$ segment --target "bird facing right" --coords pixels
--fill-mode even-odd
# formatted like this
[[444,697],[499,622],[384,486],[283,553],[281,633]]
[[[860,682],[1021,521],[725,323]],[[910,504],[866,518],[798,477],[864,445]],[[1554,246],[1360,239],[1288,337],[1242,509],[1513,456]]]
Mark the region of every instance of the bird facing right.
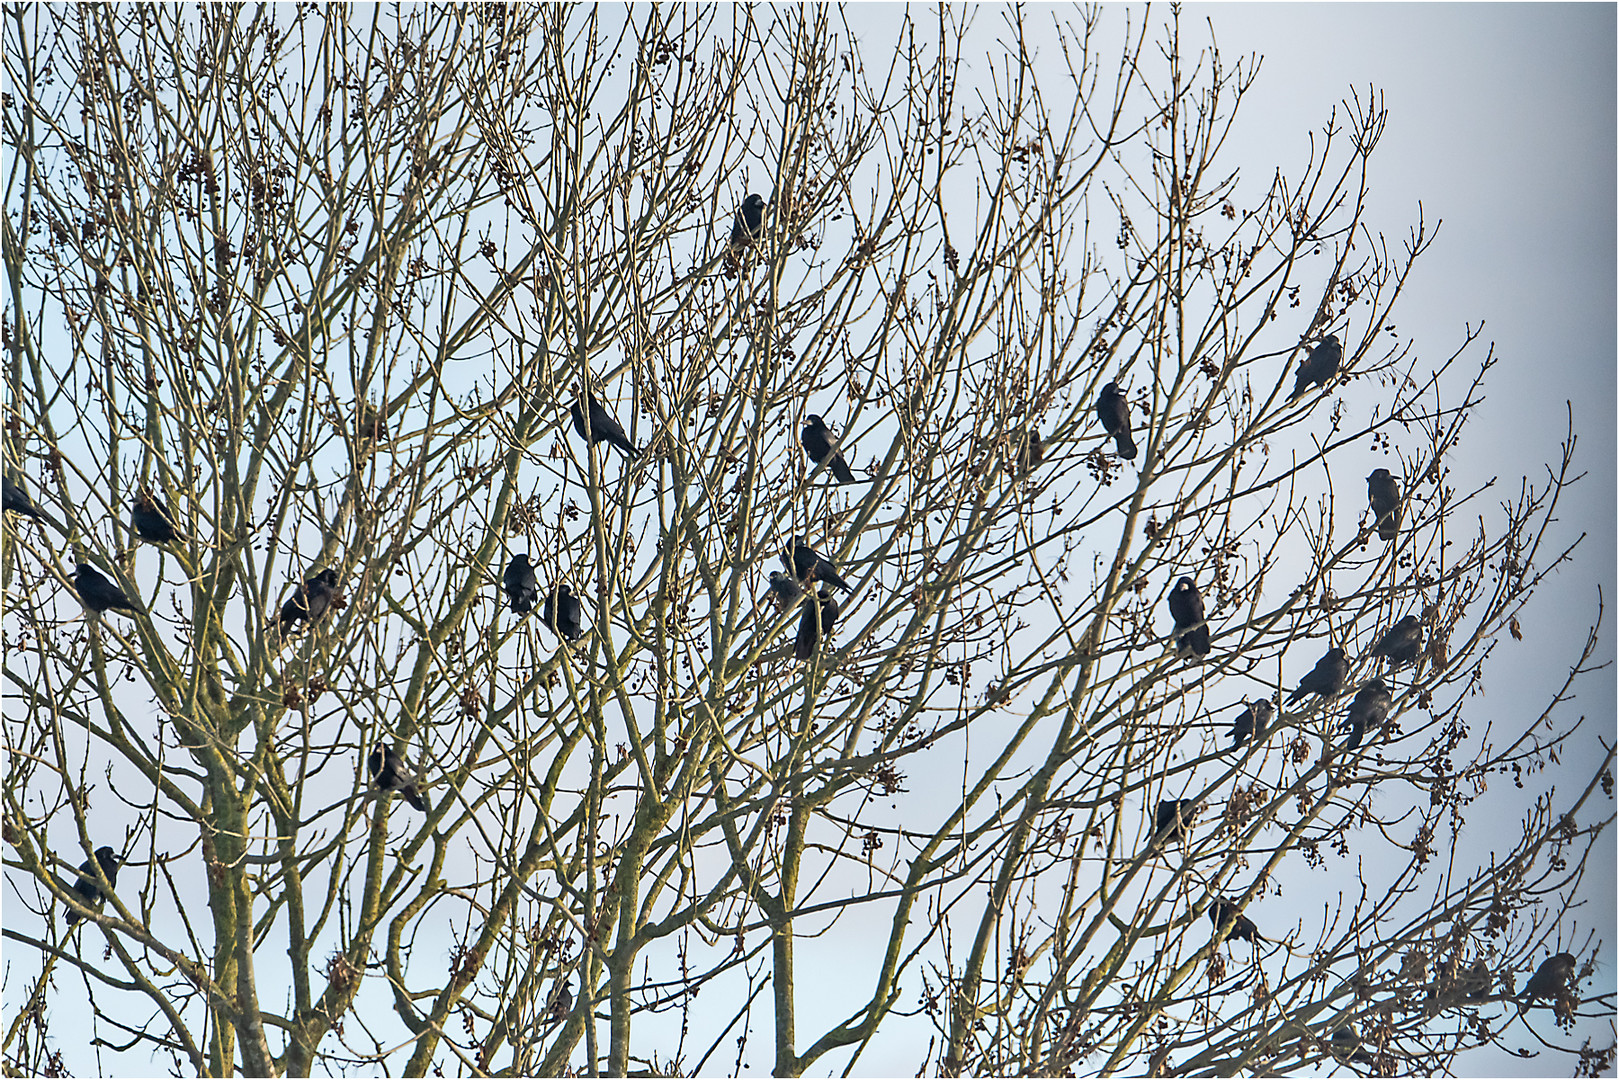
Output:
[[1095,405],[1096,412],[1106,432],[1115,438],[1117,455],[1124,460],[1132,460],[1136,457],[1137,449],[1132,436],[1128,403],[1115,382],[1108,382],[1101,390]]
[[335,569],[328,567],[307,579],[281,607],[279,615],[280,630],[283,636],[289,635],[300,621],[307,627],[320,621],[330,609],[337,594],[338,575]]
[[1550,957],[1540,964],[1520,995],[1520,1000],[1528,1002],[1540,997],[1557,997],[1569,988],[1577,967],[1577,960],[1571,953],[1561,952]]
[[1178,656],[1193,655],[1206,656],[1211,652],[1210,632],[1206,622],[1204,603],[1199,590],[1191,577],[1181,577],[1169,594],[1168,603],[1174,623],[1174,636]]
[[546,598],[542,612],[542,622],[560,637],[570,642],[576,642],[582,635],[582,604],[572,593],[571,588],[567,583],[559,583]]
[[1387,468],[1378,468],[1367,478],[1369,499],[1379,537],[1386,541],[1395,539],[1401,526],[1400,486]]
[[19,479],[15,481],[9,476],[0,476],[0,492],[3,496],[3,510],[16,512],[43,522],[45,518],[42,512],[32,501]]
[[1234,747],[1244,745],[1251,736],[1263,741],[1275,708],[1269,699],[1260,699],[1246,703],[1246,709],[1235,719],[1230,734]]
[[539,587],[536,575],[527,553],[520,553],[513,556],[504,571],[502,585],[511,611],[524,616],[531,612],[539,598]]
[[[91,860],[86,860],[79,866],[79,876],[73,888],[87,907],[95,907],[102,899],[100,888],[94,876],[94,866]],[[117,876],[121,863],[114,849],[108,845],[96,848],[94,862],[99,864],[109,886],[115,888]],[[65,924],[70,928],[79,921],[82,916],[70,907],[64,915]]]
[[132,508],[132,523],[140,539],[149,543],[162,545],[174,542],[182,538],[166,505],[152,496],[149,492],[143,489],[138,493]]
[[827,427],[820,415],[810,414],[801,432],[801,445],[815,464],[825,465],[840,483],[854,482],[855,478],[840,450],[838,438]]
[[748,195],[735,215],[729,241],[731,251],[738,254],[762,238],[764,233],[764,212],[766,204],[765,199],[754,192]]
[[1329,333],[1301,364],[1297,372],[1295,387],[1288,399],[1289,404],[1313,386],[1326,386],[1338,373],[1343,355],[1342,347],[1335,335]]

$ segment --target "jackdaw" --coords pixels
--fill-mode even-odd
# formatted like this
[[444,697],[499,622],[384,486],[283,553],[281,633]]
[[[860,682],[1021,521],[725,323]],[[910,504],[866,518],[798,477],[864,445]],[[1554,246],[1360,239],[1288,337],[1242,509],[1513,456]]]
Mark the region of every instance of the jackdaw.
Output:
[[798,603],[804,593],[798,582],[788,575],[779,571],[770,571],[768,592],[780,610],[785,611]]
[[1519,996],[1521,1001],[1528,1002],[1540,997],[1556,998],[1569,988],[1577,967],[1577,960],[1571,953],[1562,952],[1552,956],[1540,964]]
[[536,575],[527,553],[521,553],[512,557],[503,574],[503,589],[508,600],[510,610],[518,614],[525,615],[531,612],[539,598],[539,588]]
[[1107,433],[1115,437],[1117,455],[1126,460],[1134,460],[1137,450],[1132,437],[1128,403],[1115,382],[1109,382],[1102,388],[1095,405],[1097,414]]
[[1235,902],[1223,897],[1216,897],[1208,909],[1208,915],[1215,928],[1216,936],[1222,931],[1227,931],[1226,940],[1244,940],[1256,944],[1260,939],[1256,925],[1249,918],[1242,914],[1242,910]]
[[822,588],[814,598],[806,598],[795,640],[794,655],[797,660],[808,660],[814,655],[822,639],[831,632],[839,614],[839,606],[830,588]]
[[1194,654],[1205,657],[1211,650],[1209,629],[1206,623],[1203,599],[1192,577],[1181,577],[1167,598],[1174,625],[1174,635],[1178,655],[1183,656]]
[[831,561],[808,546],[806,537],[795,537],[793,543],[784,549],[782,557],[784,563],[800,582],[818,581],[845,591],[852,591],[852,587],[840,576]]
[[1375,1057],[1362,1048],[1362,1041],[1351,1024],[1337,1029],[1333,1034],[1330,1041],[1331,1051],[1334,1057],[1359,1065],[1370,1067],[1375,1065]]
[[1288,399],[1289,404],[1313,386],[1327,386],[1337,374],[1342,360],[1343,349],[1335,335],[1329,334],[1320,344],[1316,346],[1298,368],[1295,387]]
[[1186,839],[1189,829],[1198,809],[1197,801],[1190,799],[1171,799],[1160,801],[1155,808],[1154,821],[1154,829],[1151,842],[1167,842]]
[[1342,692],[1349,673],[1349,664],[1343,649],[1334,647],[1318,660],[1313,670],[1301,679],[1297,687],[1288,697],[1287,704],[1292,704],[1309,693],[1330,699]]
[[182,538],[166,505],[143,489],[137,496],[132,508],[132,523],[141,540],[154,544],[165,544],[174,542]]
[[3,510],[16,512],[43,522],[45,517],[41,510],[33,503],[22,484],[20,478],[14,481],[10,476],[0,477],[0,491],[3,491]]
[[582,635],[582,607],[580,602],[572,593],[569,584],[559,583],[545,599],[542,614],[543,623],[560,637],[570,642],[576,642]]
[[[79,867],[79,876],[73,888],[87,907],[96,907],[102,899],[102,894],[94,875],[94,867],[91,860],[86,860]],[[94,862],[98,863],[109,887],[116,887],[117,874],[121,864],[119,857],[111,846],[101,846],[96,849]],[[82,918],[79,912],[69,907],[64,916],[65,924],[70,928]]]
[[1379,537],[1385,541],[1395,539],[1398,533],[1401,515],[1400,494],[1399,484],[1386,468],[1378,468],[1367,478],[1369,499]]
[[855,478],[839,449],[839,439],[827,428],[820,415],[810,414],[801,432],[801,444],[811,459],[818,464],[824,464],[840,483],[853,482]]
[[288,635],[299,621],[310,627],[322,619],[331,607],[337,593],[338,576],[334,568],[326,568],[306,580],[281,607],[279,615],[280,630],[283,636]]
[[418,811],[426,811],[427,805],[420,794],[411,772],[399,754],[387,742],[379,740],[368,757],[367,765],[375,786],[384,792],[397,791]]
[[628,459],[634,460],[638,452],[627,436],[623,428],[599,403],[587,389],[580,397],[588,406],[589,425],[587,430],[585,412],[581,409],[580,402],[576,401],[570,409],[574,426],[579,435],[591,443],[607,442],[614,446]]
[[97,614],[103,613],[110,609],[139,613],[143,610],[117,586],[89,565],[80,563],[76,566],[74,585],[85,607]]
[[1382,679],[1375,679],[1363,685],[1351,703],[1347,717],[1340,727],[1340,731],[1348,731],[1350,736],[1344,745],[1345,750],[1354,750],[1361,744],[1367,728],[1382,726],[1392,705],[1392,694]]
[[1243,745],[1251,737],[1263,741],[1274,711],[1274,706],[1268,698],[1247,702],[1245,710],[1235,718],[1230,734],[1233,741],[1233,747]]
[[748,195],[735,215],[729,243],[732,253],[739,253],[763,237],[764,231],[764,212],[766,203],[763,197],[755,193]]
[[1373,658],[1385,658],[1395,670],[1413,662],[1421,652],[1422,643],[1421,620],[1417,614],[1409,614],[1396,622],[1382,637],[1371,652]]

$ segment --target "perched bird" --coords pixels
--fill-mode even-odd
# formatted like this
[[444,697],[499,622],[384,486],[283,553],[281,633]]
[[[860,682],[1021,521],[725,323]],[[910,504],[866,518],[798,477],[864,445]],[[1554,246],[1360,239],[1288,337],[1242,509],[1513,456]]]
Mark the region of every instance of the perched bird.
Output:
[[1460,976],[1457,982],[1468,1000],[1479,1000],[1487,997],[1494,982],[1494,978],[1485,959],[1481,957],[1476,960],[1469,970]]
[[1330,1041],[1331,1051],[1336,1058],[1359,1065],[1370,1067],[1375,1065],[1375,1057],[1362,1048],[1362,1041],[1351,1024],[1337,1029],[1333,1034]]
[[167,507],[143,489],[137,496],[132,508],[132,523],[141,540],[156,544],[167,544],[183,539],[174,524],[174,520]]
[[1315,694],[1329,700],[1342,692],[1349,673],[1349,665],[1343,649],[1334,647],[1318,660],[1313,670],[1301,679],[1297,687],[1288,697],[1287,703],[1291,704],[1308,694]]
[[1020,476],[1026,475],[1043,462],[1044,446],[1039,429],[1030,429],[1023,434],[1014,465],[1014,474]]
[[[606,441],[619,450],[628,459],[633,460],[638,452],[627,436],[624,429],[596,400],[587,389],[571,408],[572,421],[578,434],[592,444]],[[585,411],[581,409],[580,400],[588,406],[588,430],[586,421]]]
[[291,632],[300,620],[307,626],[312,626],[323,618],[336,598],[338,577],[335,569],[327,567],[306,580],[281,607],[279,615],[280,630],[283,636]]
[[582,609],[580,601],[573,595],[568,584],[560,583],[546,596],[542,612],[542,619],[545,625],[560,637],[570,642],[576,642],[582,634]]
[[[95,907],[102,899],[102,894],[94,875],[94,868],[91,860],[86,860],[79,867],[79,876],[74,886],[74,890],[88,907]],[[117,874],[121,864],[120,859],[112,847],[102,846],[96,849],[94,862],[98,863],[109,887],[116,887]],[[71,928],[82,917],[80,913],[70,907],[64,915],[65,924]]]
[[1289,404],[1312,387],[1328,385],[1338,373],[1343,355],[1342,347],[1335,335],[1329,334],[1311,352],[1298,368],[1295,387],[1288,399]]
[[547,1011],[547,1027],[552,1026],[564,1020],[572,1010],[573,1002],[573,995],[570,983],[566,980],[561,980],[548,998]]
[[428,806],[419,792],[411,772],[399,754],[386,742],[379,740],[368,757],[367,763],[374,785],[383,792],[398,791],[414,809],[425,812]]
[[852,591],[852,587],[840,576],[832,562],[808,546],[806,537],[795,537],[793,543],[783,550],[782,560],[800,582],[815,580],[845,591]]
[[1379,537],[1385,541],[1395,539],[1399,529],[1401,514],[1399,485],[1387,468],[1378,468],[1367,478],[1369,499]]
[[1520,1001],[1529,1002],[1538,997],[1556,998],[1569,988],[1577,967],[1577,960],[1571,953],[1562,952],[1552,956],[1540,964],[1520,995]]
[[1255,944],[1260,940],[1256,925],[1242,913],[1241,909],[1235,902],[1223,897],[1216,897],[1208,909],[1208,914],[1215,928],[1216,935],[1226,930],[1226,940],[1245,940]]
[[1182,840],[1187,838],[1188,831],[1198,809],[1196,801],[1191,799],[1161,800],[1155,808],[1152,842]]
[[739,253],[763,237],[764,233],[764,212],[766,204],[763,197],[755,193],[747,196],[735,216],[729,242],[732,253]]
[[797,660],[808,660],[814,655],[822,639],[831,632],[839,614],[839,605],[830,589],[823,587],[815,597],[804,603],[795,640],[794,655]]
[[785,611],[798,603],[803,596],[803,589],[792,577],[779,571],[772,571],[769,575],[769,594],[780,610]]
[[43,513],[31,500],[20,479],[15,480],[9,476],[0,477],[0,491],[3,491],[3,510],[16,512],[42,521],[46,520]]
[[1168,599],[1169,608],[1175,625],[1174,632],[1178,656],[1194,655],[1205,656],[1210,653],[1210,633],[1206,623],[1203,599],[1192,577],[1181,577],[1170,593]]
[[1247,702],[1245,710],[1235,718],[1230,734],[1234,747],[1242,745],[1251,737],[1263,740],[1274,712],[1274,706],[1268,698]]
[[114,609],[138,614],[143,610],[117,586],[89,565],[80,563],[76,566],[74,585],[85,607],[98,614]]
[[1414,661],[1420,653],[1422,645],[1421,620],[1416,614],[1409,614],[1395,623],[1382,637],[1371,652],[1371,657],[1387,659],[1393,668],[1397,669]]
[[1097,414],[1106,432],[1115,438],[1117,455],[1126,460],[1134,460],[1137,450],[1132,437],[1128,403],[1115,382],[1109,382],[1101,390],[1095,405]]
[[825,464],[840,483],[853,482],[855,478],[839,449],[839,439],[827,428],[820,415],[810,414],[801,432],[801,444],[811,459],[818,464]]
[[531,612],[539,598],[539,585],[528,553],[514,555],[504,570],[502,585],[507,598],[510,610],[518,614],[525,615]]
[[1340,731],[1349,731],[1350,737],[1345,744],[1346,751],[1356,749],[1362,741],[1367,728],[1380,726],[1385,720],[1392,705],[1392,693],[1381,679],[1375,679],[1363,685],[1351,703],[1347,717],[1340,727]]

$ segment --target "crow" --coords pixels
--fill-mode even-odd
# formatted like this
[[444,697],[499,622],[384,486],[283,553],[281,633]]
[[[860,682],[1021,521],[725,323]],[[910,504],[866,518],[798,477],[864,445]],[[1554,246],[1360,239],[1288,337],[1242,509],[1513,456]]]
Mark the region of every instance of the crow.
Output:
[[137,496],[132,508],[132,523],[141,540],[155,544],[165,544],[183,540],[182,536],[175,526],[173,517],[164,503],[152,496],[149,492],[142,490]]
[[1372,651],[1371,657],[1387,659],[1393,668],[1397,669],[1414,661],[1420,653],[1422,644],[1421,619],[1415,614],[1409,614],[1398,621],[1383,635]]
[[1395,539],[1399,529],[1401,514],[1399,485],[1387,468],[1378,468],[1367,478],[1369,499],[1379,537],[1386,541]]
[[399,754],[386,742],[379,740],[368,757],[367,766],[375,786],[384,792],[398,791],[414,809],[425,812],[428,806],[420,794],[411,772]]
[[[87,907],[96,907],[102,899],[102,894],[94,875],[94,866],[91,860],[86,860],[79,866],[79,876],[73,888]],[[116,887],[116,880],[121,861],[112,847],[102,846],[96,849],[94,863],[98,863],[109,887]],[[80,920],[81,914],[69,906],[64,916],[65,923],[70,928]]]
[[840,483],[852,483],[855,478],[839,448],[839,439],[827,428],[820,415],[810,414],[801,432],[801,445],[814,463],[826,465]]
[[1570,983],[1576,973],[1577,961],[1572,954],[1564,952],[1554,955],[1541,963],[1520,995],[1520,1001],[1527,1003],[1538,997],[1557,998],[1570,987]]
[[514,555],[503,573],[503,589],[507,597],[510,610],[522,616],[531,612],[539,598],[539,588],[536,575],[527,553]]
[[[627,436],[623,428],[596,400],[587,389],[570,409],[574,426],[579,435],[590,443],[608,442],[619,450],[628,460],[633,460],[638,452]],[[581,409],[580,400],[588,406],[588,429],[586,422],[585,410]]]
[[1199,808],[1195,800],[1189,799],[1170,800],[1161,800],[1156,807],[1154,817],[1154,829],[1151,842],[1182,840],[1187,838],[1189,828]]
[[1189,577],[1182,577],[1170,592],[1168,602],[1174,625],[1174,636],[1179,656],[1194,654],[1198,656],[1207,656],[1211,650],[1209,629],[1206,622],[1203,599],[1193,579]]
[[801,601],[803,593],[801,586],[790,576],[779,571],[772,571],[769,575],[769,594],[780,610],[785,611]]
[[546,597],[542,612],[542,619],[545,625],[560,637],[570,642],[576,642],[581,636],[582,608],[580,602],[572,593],[569,584],[560,583]]
[[1336,1029],[1330,1041],[1332,1055],[1340,1060],[1346,1060],[1355,1064],[1370,1067],[1375,1065],[1375,1057],[1362,1048],[1362,1041],[1351,1025]]
[[831,561],[808,546],[806,537],[795,537],[793,543],[784,549],[782,557],[784,563],[800,582],[815,580],[845,591],[852,591],[852,587],[840,575]]
[[1234,902],[1224,897],[1216,897],[1208,909],[1208,914],[1217,935],[1226,930],[1226,940],[1245,940],[1256,945],[1260,939],[1256,925],[1242,913],[1242,909]]
[[1392,705],[1392,693],[1381,679],[1375,679],[1363,685],[1351,703],[1347,717],[1340,727],[1340,731],[1347,731],[1351,734],[1343,747],[1347,750],[1355,750],[1362,741],[1367,728],[1382,726]]
[[1319,659],[1313,670],[1301,679],[1297,687],[1288,697],[1287,704],[1291,704],[1308,694],[1314,694],[1330,699],[1342,692],[1349,673],[1349,665],[1343,649],[1334,647]]
[[1138,452],[1132,437],[1128,403],[1115,382],[1109,382],[1102,389],[1094,406],[1106,432],[1116,438],[1116,455],[1126,460],[1133,460]]
[[797,660],[808,660],[814,655],[822,639],[831,632],[839,613],[839,605],[830,589],[824,587],[819,593],[804,604],[795,640],[794,655]]
[[16,512],[43,522],[47,520],[42,511],[33,503],[19,478],[15,480],[11,476],[0,477],[0,491],[3,491],[3,510]]
[[565,1019],[572,1010],[573,1002],[573,996],[570,983],[566,980],[559,981],[548,998],[547,1009],[547,1027],[553,1026]]
[[1251,736],[1263,742],[1274,710],[1271,700],[1261,699],[1245,703],[1247,707],[1234,721],[1230,736],[1233,740],[1233,747],[1243,745]]
[[97,615],[111,609],[125,611],[134,614],[142,613],[142,609],[117,586],[90,566],[81,563],[76,565],[74,585],[84,605]]
[[281,607],[279,615],[280,630],[283,636],[290,634],[299,621],[310,627],[323,618],[336,598],[338,577],[335,569],[326,568],[306,580]]
[[755,193],[748,195],[735,215],[729,242],[731,252],[738,254],[762,238],[764,234],[764,211],[766,204],[763,197]]
[[1335,335],[1328,334],[1300,365],[1296,377],[1296,385],[1288,399],[1289,404],[1307,391],[1310,387],[1328,385],[1337,374],[1343,357],[1342,347]]

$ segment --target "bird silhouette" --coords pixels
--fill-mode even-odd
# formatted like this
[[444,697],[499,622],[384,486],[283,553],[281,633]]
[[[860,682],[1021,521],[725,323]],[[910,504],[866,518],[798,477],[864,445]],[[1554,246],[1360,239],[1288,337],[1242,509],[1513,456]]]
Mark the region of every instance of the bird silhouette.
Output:
[[1369,500],[1379,537],[1386,541],[1395,539],[1398,533],[1401,517],[1400,486],[1387,468],[1378,468],[1367,478]]
[[729,241],[730,250],[735,254],[739,254],[762,238],[764,234],[764,212],[766,203],[763,197],[755,193],[747,196],[735,215]]
[[46,519],[42,511],[33,503],[20,479],[5,476],[0,478],[0,493],[3,493],[3,510],[15,512],[44,522]]
[[585,411],[581,408],[580,401],[576,401],[570,409],[574,426],[581,438],[592,444],[605,441],[616,448],[629,460],[634,460],[638,452],[619,423],[601,406],[587,389],[580,398],[588,407],[588,428]]
[[132,600],[117,586],[90,566],[82,563],[76,565],[74,585],[85,607],[97,614],[112,610],[122,610],[136,615],[144,610]]
[[1174,636],[1178,656],[1192,655],[1205,656],[1211,651],[1210,632],[1206,622],[1203,599],[1193,579],[1189,577],[1181,577],[1169,594],[1168,603],[1174,623]]
[[383,792],[398,791],[414,809],[425,812],[428,806],[420,793],[410,770],[401,757],[387,742],[379,740],[367,758],[367,765],[374,785]]
[[1242,909],[1234,902],[1224,897],[1216,897],[1211,903],[1208,914],[1217,935],[1222,931],[1227,931],[1226,940],[1245,940],[1256,945],[1260,938],[1256,925],[1242,913]]
[[1338,374],[1343,354],[1342,348],[1335,335],[1329,334],[1315,347],[1301,364],[1297,372],[1295,387],[1288,399],[1290,404],[1313,386],[1327,385]]
[[335,569],[329,567],[316,573],[295,589],[291,597],[282,605],[279,615],[280,632],[284,636],[289,635],[300,621],[309,627],[320,621],[330,609],[337,594],[338,575]]
[[840,483],[854,482],[855,477],[840,451],[838,438],[827,427],[820,415],[810,414],[801,432],[801,444],[808,455],[815,463],[825,465]]
[[1397,621],[1379,640],[1371,653],[1371,657],[1387,659],[1393,668],[1397,669],[1414,661],[1420,653],[1422,645],[1421,619],[1415,614],[1409,614]]
[[831,561],[808,546],[806,537],[796,537],[791,545],[784,549],[782,557],[785,565],[800,582],[817,581],[845,591],[852,591],[852,587],[840,576]]
[[1230,734],[1234,747],[1242,745],[1252,737],[1262,741],[1265,736],[1275,708],[1267,698],[1254,701],[1247,702],[1244,711],[1235,718]]
[[1341,693],[1348,677],[1349,665],[1343,649],[1334,647],[1319,659],[1313,670],[1301,679],[1297,687],[1288,697],[1287,703],[1291,704],[1308,694],[1314,694],[1327,699],[1331,699]]
[[[121,863],[117,853],[109,845],[96,848],[94,861],[86,860],[79,866],[79,876],[73,888],[87,907],[96,907],[103,897],[94,875],[94,864],[98,862],[109,887],[116,888],[116,879]],[[79,921],[82,915],[70,906],[64,915],[65,924],[70,928]]]
[[1520,1001],[1527,1003],[1539,997],[1557,998],[1569,989],[1577,967],[1577,960],[1571,953],[1561,952],[1550,957],[1539,965],[1520,995]]
[[785,611],[798,603],[803,596],[803,589],[792,577],[779,571],[772,571],[769,575],[768,593],[780,610]]
[[1154,830],[1151,839],[1153,843],[1187,839],[1189,829],[1198,809],[1198,805],[1194,799],[1171,799],[1160,801],[1155,808],[1154,821]]
[[1128,403],[1115,382],[1109,382],[1101,389],[1095,405],[1096,412],[1106,432],[1115,438],[1117,456],[1126,460],[1132,460],[1136,457],[1137,449],[1133,441]]
[[520,553],[512,557],[504,571],[502,585],[511,611],[521,615],[530,614],[539,598],[539,587],[536,575],[527,553]]
[[582,607],[580,602],[572,593],[569,584],[560,583],[546,597],[542,613],[542,622],[560,637],[570,642],[576,642],[582,635]]
[[1340,731],[1349,731],[1350,737],[1343,746],[1347,750],[1354,750],[1360,745],[1368,728],[1378,727],[1383,724],[1392,705],[1392,694],[1382,679],[1375,679],[1363,685],[1352,702],[1346,718],[1340,727]]
[[839,614],[839,606],[830,588],[822,588],[814,598],[806,598],[803,604],[803,610],[795,640],[794,656],[799,660],[808,660],[814,655],[822,639],[831,632]]
[[132,507],[132,523],[140,539],[147,542],[161,545],[175,542],[184,539],[174,524],[174,520],[166,505],[143,489],[137,496]]

